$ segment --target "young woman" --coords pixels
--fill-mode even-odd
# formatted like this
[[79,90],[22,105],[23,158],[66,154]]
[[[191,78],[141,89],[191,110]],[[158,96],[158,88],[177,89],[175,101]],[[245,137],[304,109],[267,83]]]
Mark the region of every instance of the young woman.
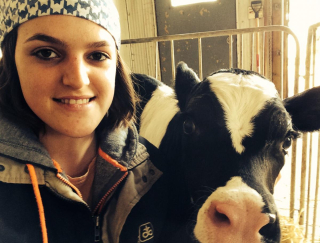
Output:
[[[155,165],[159,158],[155,150],[152,156],[146,148],[154,149],[146,142],[141,143],[132,121],[134,115],[136,98],[131,81],[119,55],[120,41],[120,29],[117,11],[111,0],[4,0],[4,5],[0,7],[0,40],[3,56],[0,62],[0,242],[11,243],[30,243],[47,242],[51,243],[126,242],[158,242],[165,213],[166,204],[163,199],[161,172]],[[154,190],[155,181],[158,186]]]

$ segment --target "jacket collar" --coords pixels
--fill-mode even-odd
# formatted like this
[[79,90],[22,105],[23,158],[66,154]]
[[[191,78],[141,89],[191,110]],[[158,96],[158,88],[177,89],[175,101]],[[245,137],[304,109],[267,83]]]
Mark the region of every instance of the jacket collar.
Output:
[[[28,127],[23,124],[8,119],[1,114],[0,115],[0,153],[16,160],[22,163],[30,163],[41,167],[45,167],[49,169],[56,170],[47,151],[40,142],[37,135]],[[100,142],[101,149],[110,156],[124,166],[128,167],[130,162],[137,152],[138,136],[137,130],[134,125],[133,125],[128,128],[121,128],[106,132],[100,137],[104,138]]]
[[137,152],[138,140],[138,132],[133,124],[127,128],[120,128],[110,131],[105,132],[101,137],[102,139],[99,144],[100,148],[111,157],[123,166],[128,167],[130,166],[129,162],[130,163]]
[[4,155],[17,160],[22,163],[29,163],[43,167],[47,167],[51,169],[56,170],[48,153],[44,146],[40,143],[38,138],[36,134],[29,128],[22,123],[15,122],[8,119],[1,114],[0,115],[0,154]]

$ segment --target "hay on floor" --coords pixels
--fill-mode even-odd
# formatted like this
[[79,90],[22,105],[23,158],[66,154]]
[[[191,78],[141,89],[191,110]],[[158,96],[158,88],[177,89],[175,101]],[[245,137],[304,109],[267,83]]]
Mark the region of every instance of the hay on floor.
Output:
[[311,242],[306,239],[305,238],[303,232],[303,227],[299,225],[299,224],[289,217],[281,216],[280,216],[281,236],[281,243],[306,243]]

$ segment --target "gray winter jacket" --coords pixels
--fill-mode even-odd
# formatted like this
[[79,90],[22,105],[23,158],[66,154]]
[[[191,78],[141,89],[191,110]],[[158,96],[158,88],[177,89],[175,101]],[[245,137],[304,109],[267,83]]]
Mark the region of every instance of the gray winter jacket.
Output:
[[[162,173],[159,168],[163,165],[157,150],[145,141],[141,143],[135,127],[110,132],[106,134],[100,142],[99,154],[96,163],[96,172],[93,184],[93,203],[94,207],[90,208],[76,192],[61,169],[55,166],[51,158],[34,133],[22,124],[12,122],[0,116],[0,243],[35,243],[46,242],[41,231],[45,230],[49,243],[80,243],[101,242],[106,243],[159,242],[166,215],[167,202],[166,195],[167,187],[166,182],[161,179]],[[32,172],[33,167],[36,175],[36,182],[31,183]],[[45,225],[40,224],[40,214],[44,215]],[[35,196],[38,187],[41,196]],[[40,213],[43,205],[44,214]],[[154,161],[160,165],[156,167]]]

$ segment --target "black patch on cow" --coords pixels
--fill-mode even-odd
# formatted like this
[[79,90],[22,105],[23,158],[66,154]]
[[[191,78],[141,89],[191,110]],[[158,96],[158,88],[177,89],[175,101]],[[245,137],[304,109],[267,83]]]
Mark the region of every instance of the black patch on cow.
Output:
[[283,106],[281,100],[274,98],[269,100],[256,116],[252,118],[252,121],[254,128],[253,134],[249,137],[245,137],[242,143],[246,151],[253,152],[253,151],[262,149],[266,145],[267,145],[271,142],[282,141],[290,128],[288,122],[290,121],[290,117]]

